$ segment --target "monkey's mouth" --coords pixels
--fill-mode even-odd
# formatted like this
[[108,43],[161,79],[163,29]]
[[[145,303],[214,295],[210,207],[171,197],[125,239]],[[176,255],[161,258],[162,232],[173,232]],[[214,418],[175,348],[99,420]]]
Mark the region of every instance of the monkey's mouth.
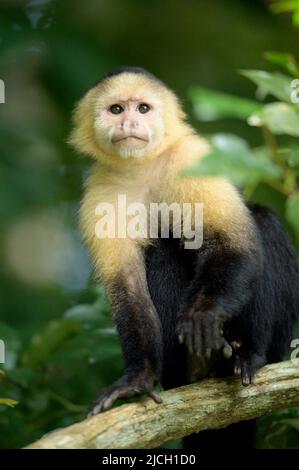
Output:
[[135,135],[129,135],[125,136],[117,137],[111,141],[114,144],[122,142],[130,142],[139,141],[147,143],[148,141],[149,140],[144,137],[143,137]]

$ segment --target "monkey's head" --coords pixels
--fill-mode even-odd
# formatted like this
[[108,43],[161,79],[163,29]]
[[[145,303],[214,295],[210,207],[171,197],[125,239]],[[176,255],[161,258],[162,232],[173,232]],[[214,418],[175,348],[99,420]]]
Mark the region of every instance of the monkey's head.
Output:
[[167,88],[164,84],[151,74],[142,69],[128,67],[114,70],[104,76],[99,83],[84,96],[77,106],[74,113],[74,128],[71,135],[70,142],[80,151],[106,162],[133,157],[137,159],[153,158],[164,150],[175,140],[185,133],[187,125],[183,122],[185,116],[174,93]]

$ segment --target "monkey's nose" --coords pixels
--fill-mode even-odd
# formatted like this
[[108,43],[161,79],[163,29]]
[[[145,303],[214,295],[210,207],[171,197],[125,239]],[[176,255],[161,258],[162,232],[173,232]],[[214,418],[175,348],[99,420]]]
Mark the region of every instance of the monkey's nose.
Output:
[[139,123],[137,121],[133,120],[124,120],[122,123],[121,128],[124,130],[134,130],[138,128],[139,127]]

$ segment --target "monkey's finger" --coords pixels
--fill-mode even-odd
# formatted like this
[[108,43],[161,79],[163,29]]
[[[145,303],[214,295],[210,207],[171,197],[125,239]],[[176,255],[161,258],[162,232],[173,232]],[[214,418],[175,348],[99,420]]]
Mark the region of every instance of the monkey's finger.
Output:
[[223,338],[223,342],[222,351],[223,357],[226,359],[230,359],[232,355],[232,348],[228,342]]
[[106,397],[104,398],[103,403],[103,410],[106,410],[112,406],[117,399],[128,398],[138,395],[142,394],[144,391],[141,387],[137,386],[123,386],[116,389]]
[[105,397],[102,401],[102,411],[109,409],[117,399],[122,397],[123,394],[121,389],[117,389],[109,395]]
[[87,418],[91,418],[92,417],[99,412],[94,410],[96,409],[92,408],[87,414]]
[[234,371],[234,375],[241,376],[242,372],[241,364],[240,359],[237,355],[235,358]]
[[102,406],[103,404],[103,400],[97,400],[92,406],[90,410],[87,415],[88,419],[89,418],[93,416],[94,416],[99,413],[103,410]]
[[211,359],[212,351],[212,349],[211,348],[207,348],[205,351],[205,355],[208,360]]
[[180,344],[183,344],[184,340],[184,336],[182,332],[181,331],[178,335],[178,339]]
[[91,417],[101,412],[102,410],[102,406],[104,398],[106,397],[109,392],[106,389],[106,391],[99,395],[98,396],[91,405],[88,412],[87,417]]
[[163,402],[161,397],[160,395],[157,391],[153,390],[149,390],[148,393],[148,394],[157,404],[161,404]]
[[185,335],[185,343],[187,347],[189,354],[192,355],[194,350],[193,345],[194,341],[193,343],[193,337],[192,333]]
[[194,353],[193,352],[193,323],[191,319],[186,319],[188,320],[185,320],[182,326],[183,326],[184,342],[190,354]]
[[202,354],[203,343],[202,338],[202,332],[201,323],[198,321],[194,321],[193,324],[193,331],[194,347],[194,351],[198,357]]
[[202,333],[203,347],[205,351],[205,352],[211,349],[214,349],[214,343],[215,345],[214,336],[213,326],[207,317],[205,319],[202,325]]
[[222,335],[222,330],[220,322],[218,322],[216,321],[213,326],[213,340],[215,345],[215,349],[218,351],[222,349],[223,341],[225,341]]
[[87,417],[88,418],[90,418],[94,416],[100,412],[100,408],[96,406],[92,408],[92,410],[88,412]]
[[182,324],[183,323],[179,322],[176,329],[176,333],[178,337],[179,342],[181,345],[184,341],[184,334]]
[[105,392],[98,396],[94,403],[92,405],[90,412],[88,413],[88,417],[91,416],[95,415],[111,407],[116,400],[121,396],[122,389],[120,388],[110,388]]
[[241,362],[241,370],[242,384],[245,386],[247,386],[251,384],[251,373],[249,365],[247,361],[247,360],[242,359],[244,360],[239,361]]
[[251,384],[251,377],[247,372],[243,374],[242,375],[242,384],[245,386],[247,386]]

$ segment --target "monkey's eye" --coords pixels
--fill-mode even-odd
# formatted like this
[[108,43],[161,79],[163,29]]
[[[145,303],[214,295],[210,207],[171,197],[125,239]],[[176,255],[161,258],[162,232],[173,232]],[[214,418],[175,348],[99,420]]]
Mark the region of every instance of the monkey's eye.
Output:
[[147,113],[150,109],[150,106],[149,105],[145,103],[142,103],[138,105],[137,108],[138,111],[143,114]]
[[117,104],[114,104],[110,106],[109,111],[113,114],[119,114],[123,112],[124,110],[124,109],[121,105]]

